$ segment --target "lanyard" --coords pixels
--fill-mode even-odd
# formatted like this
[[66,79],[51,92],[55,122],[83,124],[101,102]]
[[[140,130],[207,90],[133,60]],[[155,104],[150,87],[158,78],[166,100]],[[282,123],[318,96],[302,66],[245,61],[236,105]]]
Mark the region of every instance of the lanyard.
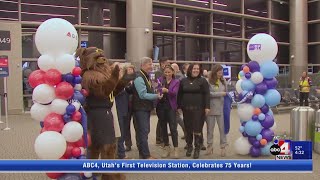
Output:
[[149,85],[150,88],[151,86],[151,82],[150,81],[146,76],[142,70],[140,70],[141,74],[144,76],[147,81]]

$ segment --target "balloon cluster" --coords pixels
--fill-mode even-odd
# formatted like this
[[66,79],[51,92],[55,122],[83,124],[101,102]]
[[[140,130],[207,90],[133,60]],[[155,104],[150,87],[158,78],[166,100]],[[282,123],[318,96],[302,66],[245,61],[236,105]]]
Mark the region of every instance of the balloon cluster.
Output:
[[235,147],[237,153],[243,155],[249,154],[253,157],[257,157],[261,155],[270,155],[270,148],[273,143],[274,131],[275,125],[273,113],[270,107],[273,107],[279,104],[281,99],[280,93],[275,89],[278,83],[275,77],[276,77],[279,71],[279,67],[273,60],[276,56],[278,51],[278,47],[276,42],[273,37],[267,34],[257,34],[250,39],[247,48],[247,52],[251,60],[248,64],[242,65],[241,70],[239,73],[239,79],[236,84],[236,90],[238,93],[242,103],[238,103],[238,109],[237,109],[241,124],[239,129],[243,136],[236,140]]
[[[32,98],[34,103],[30,111],[32,119],[40,122],[41,130],[40,135],[36,138],[34,146],[37,156],[41,159],[86,159],[85,152],[87,147],[90,142],[90,138],[87,133],[87,125],[86,114],[82,106],[88,93],[81,86],[81,68],[76,66],[76,61],[73,55],[78,45],[78,35],[73,25],[63,19],[57,18],[53,18],[42,23],[37,30],[35,37],[36,46],[41,54],[38,60],[38,65],[40,69],[32,72],[29,77],[29,83],[33,90]],[[54,179],[63,179],[70,174],[56,173],[47,173],[48,177]],[[93,174],[84,174],[89,179]]]

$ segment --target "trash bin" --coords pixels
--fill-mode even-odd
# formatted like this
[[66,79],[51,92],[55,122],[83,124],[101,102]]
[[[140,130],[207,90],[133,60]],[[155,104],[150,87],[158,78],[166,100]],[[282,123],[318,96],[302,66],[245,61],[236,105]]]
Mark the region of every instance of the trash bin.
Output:
[[295,107],[291,112],[290,120],[291,120],[290,128],[290,132],[292,140],[299,141],[312,141],[312,143],[314,139],[315,121],[315,115],[316,113],[314,109],[309,107]]
[[318,110],[316,114],[315,126],[314,141],[314,151],[319,154],[320,154],[320,110]]

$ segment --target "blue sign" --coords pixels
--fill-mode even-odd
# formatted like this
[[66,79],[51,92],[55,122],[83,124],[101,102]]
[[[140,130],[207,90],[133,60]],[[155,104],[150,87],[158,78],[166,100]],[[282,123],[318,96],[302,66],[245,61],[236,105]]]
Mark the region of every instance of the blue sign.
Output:
[[83,48],[87,48],[88,46],[88,41],[81,41],[81,47]]
[[290,172],[294,173],[301,172],[312,172],[313,168],[312,160],[293,160],[287,161],[265,160],[214,160],[216,159],[208,160],[97,160],[79,159],[77,160],[0,160],[0,172],[124,172],[128,173],[133,172],[147,173],[154,172],[160,173],[173,172],[209,172],[213,173],[222,172],[259,172],[263,171],[268,172]]
[[292,141],[291,144],[292,147],[291,147],[293,159],[312,159],[312,142],[310,141]]
[[223,74],[224,78],[231,78],[231,67],[230,66],[222,65],[223,69]]
[[0,57],[0,77],[8,77],[9,75],[8,56],[3,56],[5,55],[1,56]]

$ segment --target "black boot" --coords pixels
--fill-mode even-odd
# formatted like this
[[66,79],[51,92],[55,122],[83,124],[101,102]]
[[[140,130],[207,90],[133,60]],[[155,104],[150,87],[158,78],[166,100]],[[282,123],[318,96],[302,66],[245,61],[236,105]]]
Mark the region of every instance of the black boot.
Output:
[[201,146],[200,148],[201,144],[201,136],[197,135],[195,135],[195,148],[193,156],[194,159],[198,159],[200,154],[200,150]]
[[187,145],[187,149],[186,156],[189,157],[191,156],[193,149],[192,145]]

